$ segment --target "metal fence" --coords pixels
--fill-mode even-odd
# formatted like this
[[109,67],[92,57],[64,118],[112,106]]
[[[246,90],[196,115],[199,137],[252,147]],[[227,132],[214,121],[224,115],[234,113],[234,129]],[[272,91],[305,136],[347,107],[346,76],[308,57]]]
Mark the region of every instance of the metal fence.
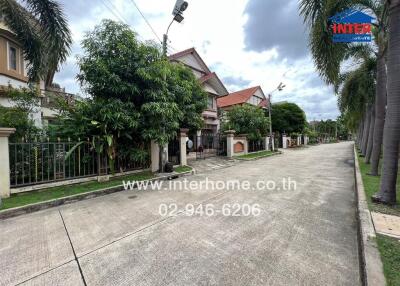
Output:
[[266,150],[265,145],[265,140],[251,140],[249,141],[248,142],[248,153],[255,152]]
[[[97,154],[88,142],[80,145],[74,149],[72,148],[78,143],[74,142],[47,142],[43,143],[9,143],[10,157],[10,181],[11,187],[19,187],[59,181],[69,180],[93,176],[109,174],[111,170],[108,158],[105,154]],[[129,171],[148,167],[149,163],[134,162],[127,160],[117,159],[114,164],[114,172]],[[67,157],[67,153],[71,151],[71,155]]]

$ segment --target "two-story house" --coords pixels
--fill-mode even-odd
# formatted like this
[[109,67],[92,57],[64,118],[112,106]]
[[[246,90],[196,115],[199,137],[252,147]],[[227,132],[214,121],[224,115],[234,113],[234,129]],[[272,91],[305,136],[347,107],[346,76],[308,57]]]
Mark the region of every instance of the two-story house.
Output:
[[[11,29],[10,30],[0,17],[0,105],[6,107],[11,107],[15,104],[7,96],[6,90],[11,86],[13,88],[28,88],[27,63],[24,59],[23,50]],[[50,87],[45,86],[45,82],[42,80],[38,83],[40,91],[37,95],[39,107],[30,115],[34,121],[36,126],[41,127],[48,124],[48,120],[54,119],[57,113],[52,107],[51,101],[54,96],[63,96],[71,99],[73,95],[65,93],[65,90],[54,86]]]
[[215,72],[212,72],[194,48],[191,48],[169,56],[170,61],[180,63],[191,69],[196,77],[202,85],[203,89],[208,93],[208,104],[207,109],[203,111],[202,115],[204,120],[204,127],[201,131],[202,134],[216,134],[220,128],[220,121],[218,117],[217,98],[220,96],[225,96],[229,94],[226,88]]
[[256,86],[254,87],[235,92],[218,98],[217,103],[218,108],[220,108],[222,112],[230,109],[235,106],[239,106],[241,105],[248,104],[256,106],[263,108],[268,108],[268,100],[260,86]]

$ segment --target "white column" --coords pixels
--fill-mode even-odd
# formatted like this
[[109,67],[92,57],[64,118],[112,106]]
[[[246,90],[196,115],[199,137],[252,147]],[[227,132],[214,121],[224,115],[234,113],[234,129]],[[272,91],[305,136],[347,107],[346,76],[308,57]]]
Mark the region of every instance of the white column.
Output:
[[234,154],[234,146],[233,142],[234,136],[235,131],[231,130],[227,131],[224,132],[227,134],[227,156],[228,158],[232,158]]
[[308,145],[308,136],[305,135],[304,138],[304,145]]
[[7,198],[11,195],[10,184],[10,171],[9,148],[9,136],[15,132],[15,128],[0,128],[0,184],[0,198]]
[[271,139],[272,141],[271,140],[272,146],[272,150],[270,151],[274,151],[275,149],[275,144],[274,146],[275,143],[274,138],[274,134]]
[[159,146],[155,141],[151,141],[151,171],[153,172],[157,172],[159,169]]
[[248,142],[247,137],[244,137],[244,144],[245,142],[244,147],[244,154],[248,154],[248,144],[249,146]]
[[186,166],[187,164],[187,156],[186,143],[188,138],[187,135],[188,129],[181,129],[180,132],[180,139],[179,137],[180,145],[180,165],[182,166]]
[[283,149],[287,149],[288,145],[287,147],[287,139],[286,134],[283,134],[282,137],[282,144],[283,148],[282,146]]
[[297,136],[297,145],[300,146],[301,144],[301,136]]
[[269,151],[270,147],[270,145],[269,147],[270,141],[269,136],[266,136],[265,139],[265,150],[268,151]]

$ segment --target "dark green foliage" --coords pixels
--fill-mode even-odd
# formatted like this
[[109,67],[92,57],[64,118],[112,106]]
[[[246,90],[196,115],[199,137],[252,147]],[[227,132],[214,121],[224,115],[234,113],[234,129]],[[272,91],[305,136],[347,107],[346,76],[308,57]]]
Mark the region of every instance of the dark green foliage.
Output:
[[222,129],[225,130],[235,130],[237,134],[247,134],[249,140],[257,140],[267,135],[268,131],[269,124],[269,120],[262,109],[258,107],[246,104],[242,106],[236,106],[227,112],[226,122],[223,124]]
[[303,110],[299,106],[294,103],[283,103],[279,104],[272,104],[272,125],[273,131],[277,131],[280,133],[292,134],[293,133],[302,133],[305,129],[307,123],[306,120],[306,116]]
[[6,90],[6,96],[14,103],[14,107],[6,107],[0,106],[0,127],[6,127],[15,128],[16,132],[10,136],[10,142],[20,141],[24,138],[26,140],[33,140],[37,139],[41,134],[41,130],[35,126],[34,122],[30,116],[30,113],[37,111],[36,109],[38,106],[38,99],[36,95],[37,90],[31,89],[14,89],[10,87]]
[[206,96],[192,72],[182,65],[173,64],[163,57],[157,46],[149,43],[140,43],[137,39],[135,33],[126,25],[108,20],[104,20],[94,31],[88,33],[82,43],[84,50],[84,54],[79,60],[80,72],[77,77],[83,87],[92,98],[79,102],[74,106],[62,105],[63,113],[54,130],[58,136],[67,136],[76,139],[86,140],[88,137],[94,148],[106,153],[111,160],[126,158],[143,161],[147,158],[149,144],[152,139],[163,146],[175,137],[180,127],[188,127],[196,130],[201,128],[202,121],[201,114],[206,106]]
[[22,45],[25,59],[28,61],[28,74],[31,81],[35,82],[41,78],[45,80],[47,85],[50,85],[53,79],[55,71],[59,68],[59,65],[65,61],[69,53],[72,41],[67,21],[60,6],[56,1],[50,0],[29,0],[23,1],[24,7],[19,4],[20,1],[10,0],[0,0],[0,13],[4,18],[5,23],[10,27],[15,34],[17,39]]

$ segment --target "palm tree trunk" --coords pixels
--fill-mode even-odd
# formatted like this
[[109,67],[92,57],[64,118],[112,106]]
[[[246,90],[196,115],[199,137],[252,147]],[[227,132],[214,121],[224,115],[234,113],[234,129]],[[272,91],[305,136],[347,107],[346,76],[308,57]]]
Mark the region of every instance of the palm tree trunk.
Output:
[[365,120],[364,121],[364,116],[363,116],[360,122],[360,130],[358,142],[358,147],[359,151],[361,151],[361,147],[363,138],[364,122]]
[[365,157],[366,151],[368,140],[369,130],[371,119],[371,106],[368,104],[366,109],[365,120],[363,135],[363,139],[361,149],[361,155]]
[[390,7],[389,10],[389,35],[388,50],[387,73],[388,79],[387,92],[387,112],[384,129],[383,152],[383,159],[382,174],[379,193],[373,196],[373,201],[388,204],[396,204],[396,185],[398,170],[398,163],[400,131],[400,0],[389,0]]
[[374,139],[373,138],[375,123],[375,105],[373,105],[371,109],[371,119],[369,131],[368,140],[365,157],[365,163],[368,164],[370,163],[371,153],[372,153],[373,143]]
[[377,84],[375,102],[375,117],[374,138],[373,147],[371,157],[371,168],[370,175],[374,176],[378,176],[379,161],[380,161],[382,145],[385,119],[386,107],[386,97],[387,89],[386,91],[387,83],[385,55],[383,51],[384,48],[380,46],[379,49],[380,49],[378,58],[377,67]]

